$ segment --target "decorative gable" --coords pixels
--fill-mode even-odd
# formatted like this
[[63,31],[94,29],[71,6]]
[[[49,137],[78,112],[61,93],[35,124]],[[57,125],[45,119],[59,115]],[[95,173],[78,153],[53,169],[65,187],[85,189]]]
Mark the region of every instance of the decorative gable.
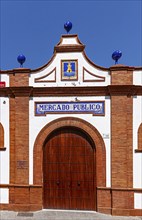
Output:
[[54,69],[45,75],[37,78],[35,78],[35,83],[43,83],[41,82],[46,83],[56,82],[56,66]]
[[97,66],[93,62],[89,60],[84,51],[85,45],[82,44],[79,39],[77,35],[63,35],[60,40],[60,41],[54,48],[54,52],[53,56],[49,62],[47,64],[40,68],[32,71],[30,77],[29,82],[30,86],[39,87],[49,87],[80,86],[105,86],[110,84],[110,80],[109,69]]
[[99,76],[95,74],[94,73],[89,71],[84,67],[83,68],[83,82],[104,82],[105,81],[105,77],[101,76]]

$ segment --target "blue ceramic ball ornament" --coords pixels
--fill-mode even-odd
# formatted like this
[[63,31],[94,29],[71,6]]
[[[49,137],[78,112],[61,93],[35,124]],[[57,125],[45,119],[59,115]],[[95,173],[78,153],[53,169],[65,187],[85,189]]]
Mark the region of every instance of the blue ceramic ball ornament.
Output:
[[119,59],[121,58],[122,54],[123,53],[119,50],[115,50],[117,51],[113,52],[112,57],[113,60],[115,60],[115,64],[117,64]]
[[23,67],[23,63],[26,61],[26,57],[22,54],[17,57],[17,61],[20,63],[20,67]]
[[68,34],[69,32],[72,28],[72,23],[69,21],[68,21],[64,24],[64,28],[67,32]]

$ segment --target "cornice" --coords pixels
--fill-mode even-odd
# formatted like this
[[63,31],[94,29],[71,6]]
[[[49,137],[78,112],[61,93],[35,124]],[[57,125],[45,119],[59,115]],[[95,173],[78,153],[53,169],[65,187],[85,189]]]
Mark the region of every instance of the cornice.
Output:
[[129,71],[142,70],[142,67],[139,67],[127,66],[121,64],[117,64],[115,65],[110,67],[109,70],[112,71],[121,71],[125,70]]
[[32,93],[33,89],[33,87],[10,87],[11,92],[13,97],[30,97]]
[[81,44],[83,45],[74,45],[62,46],[58,46],[58,45],[54,47],[54,53],[50,60],[44,65],[36,69],[23,68],[19,68],[10,70],[0,70],[0,74],[23,74],[21,73],[25,74],[25,73],[29,74],[34,73],[40,71],[45,68],[49,66],[54,59],[56,55],[56,53],[67,52],[83,52],[82,54],[89,64],[98,69],[100,69],[104,71],[111,71],[109,72],[116,71],[121,71],[125,70],[130,71],[142,71],[142,67],[124,66],[126,65],[119,64],[112,66],[108,68],[96,65],[95,63],[88,58],[84,50],[85,46],[85,45]]
[[132,85],[107,85],[109,86],[93,87],[46,87],[30,87],[32,86],[26,87],[10,87],[0,88],[0,97],[47,97],[51,96],[49,97],[70,96],[121,96],[123,95],[129,97],[138,95],[142,95],[142,86]]
[[112,72],[113,71],[121,71],[126,70],[129,71],[127,70],[132,71],[134,70],[134,67],[131,67],[119,64],[117,64],[115,65],[110,67],[110,71]]
[[[68,34],[69,35],[62,35],[60,40],[58,44],[54,47],[54,53],[62,53],[67,52],[65,53],[72,52],[82,52],[84,50],[85,46],[84,43],[83,45],[79,39],[77,34],[72,35]],[[73,38],[77,41],[76,42],[75,44],[63,44],[63,40],[66,38]]]
[[17,73],[21,74],[25,74],[25,73],[29,74],[31,71],[31,69],[27,68],[15,68],[17,69],[7,70],[0,70],[0,74],[19,74]]
[[58,44],[57,45],[57,46],[61,44],[62,44],[64,38],[75,38],[77,43],[81,45],[83,45],[83,44],[79,39],[77,34],[65,34],[67,35],[62,35]]
[[9,87],[3,87],[5,88],[0,88],[0,97],[6,97],[10,96],[10,91]]
[[109,92],[109,94],[112,95],[125,95],[129,97],[129,96],[142,95],[142,86],[132,85],[109,85],[108,87],[107,85]]
[[50,87],[44,89],[46,90],[43,90],[43,88],[34,88],[33,91],[33,96],[43,96],[41,95],[50,96],[54,96],[52,97],[57,96],[94,96],[94,94],[97,95],[102,95],[106,93],[107,93],[107,88],[103,87],[97,87],[99,88],[95,87],[56,87],[52,88],[54,87],[48,88]]
[[61,46],[55,46],[54,48],[54,52],[58,53],[62,53],[67,52],[65,53],[72,52],[82,52],[84,50],[85,46],[86,45],[63,45]]
[[10,87],[0,88],[0,97],[13,97],[11,98],[18,97],[24,97],[31,96],[31,93],[33,89],[33,87],[28,87],[22,86],[24,87]]

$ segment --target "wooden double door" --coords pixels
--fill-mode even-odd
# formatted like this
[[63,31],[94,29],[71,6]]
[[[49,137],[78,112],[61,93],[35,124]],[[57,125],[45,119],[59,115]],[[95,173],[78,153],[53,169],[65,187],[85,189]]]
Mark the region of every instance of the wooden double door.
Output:
[[66,127],[61,129],[54,131],[47,140],[43,150],[43,204],[44,208],[63,209],[86,210],[95,210],[96,204],[95,174],[95,149],[87,135],[80,130],[72,127]]

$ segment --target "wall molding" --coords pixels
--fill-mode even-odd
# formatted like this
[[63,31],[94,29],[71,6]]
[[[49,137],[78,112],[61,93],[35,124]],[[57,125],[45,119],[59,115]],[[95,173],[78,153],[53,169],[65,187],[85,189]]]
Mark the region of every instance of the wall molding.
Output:
[[51,96],[57,97],[60,96],[111,96],[124,95],[128,97],[139,95],[142,95],[142,86],[132,85],[110,85],[106,86],[99,86],[101,87],[94,86],[82,87],[84,86],[76,87],[34,87],[30,86],[16,87],[10,87],[0,88],[0,97],[11,97],[22,96],[35,97],[46,96],[44,97]]

